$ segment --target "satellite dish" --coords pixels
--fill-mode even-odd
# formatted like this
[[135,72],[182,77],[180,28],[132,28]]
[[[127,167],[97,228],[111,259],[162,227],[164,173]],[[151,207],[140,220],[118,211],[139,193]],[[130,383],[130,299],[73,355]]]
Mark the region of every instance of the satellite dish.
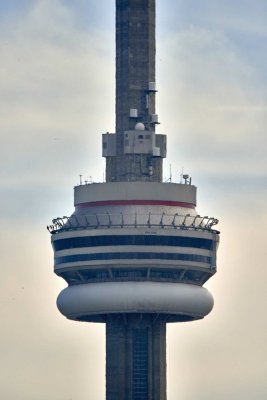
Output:
[[135,126],[135,130],[144,131],[145,129],[145,127],[143,123],[142,122],[138,122]]

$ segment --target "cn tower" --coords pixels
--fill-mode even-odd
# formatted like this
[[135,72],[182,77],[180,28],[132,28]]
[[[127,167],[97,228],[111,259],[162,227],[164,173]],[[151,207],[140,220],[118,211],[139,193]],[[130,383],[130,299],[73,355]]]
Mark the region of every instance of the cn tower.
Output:
[[219,222],[214,218],[198,215],[196,208],[196,189],[189,176],[184,175],[180,183],[162,182],[162,164],[166,154],[166,135],[155,132],[160,120],[155,110],[155,98],[158,90],[155,81],[155,0],[116,0],[116,133],[105,133],[102,137],[102,154],[106,159],[106,183],[82,183],[74,188],[74,202],[75,210],[70,217],[55,218],[48,228],[52,237],[55,273],[66,281],[68,285],[58,296],[57,305],[62,314],[71,320],[106,323],[106,400],[166,400],[166,324],[203,319],[213,308],[213,296],[202,286],[216,271],[216,252],[220,233],[212,227]]

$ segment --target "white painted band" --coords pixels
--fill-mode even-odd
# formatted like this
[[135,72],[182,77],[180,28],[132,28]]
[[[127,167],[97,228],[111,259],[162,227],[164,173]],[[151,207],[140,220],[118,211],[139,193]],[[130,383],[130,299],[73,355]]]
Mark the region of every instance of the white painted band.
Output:
[[199,286],[180,283],[158,282],[145,281],[141,282],[132,282],[114,282],[92,283],[70,286],[64,289],[59,295],[57,301],[57,305],[60,312],[68,318],[75,319],[82,316],[97,315],[113,313],[155,313],[180,315],[182,314],[190,316],[197,319],[205,316],[213,309],[213,298],[207,289]]

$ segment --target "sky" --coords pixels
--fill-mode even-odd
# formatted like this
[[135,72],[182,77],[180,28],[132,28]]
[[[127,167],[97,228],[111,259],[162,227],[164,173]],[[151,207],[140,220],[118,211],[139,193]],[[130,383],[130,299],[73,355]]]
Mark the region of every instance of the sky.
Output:
[[[53,255],[46,226],[56,217],[71,214],[73,209],[73,188],[79,181],[79,174],[96,182],[103,181],[104,161],[101,157],[101,132],[114,131],[115,109],[115,0],[0,0],[0,136],[1,267],[0,296],[1,322],[0,337],[0,395],[4,400],[105,400],[105,333],[103,325],[72,322],[64,318],[56,309],[56,297],[65,286],[64,281],[53,274]],[[218,218],[221,240],[218,256],[218,272],[205,286],[214,295],[215,305],[211,314],[201,321],[168,325],[168,400],[265,400],[267,396],[267,347],[266,278],[267,170],[266,159],[267,137],[267,4],[266,0],[157,0],[157,110],[160,122],[158,133],[168,134],[168,157],[164,165],[164,177],[168,179],[171,165],[173,182],[179,182],[182,171],[192,176],[192,181],[198,188],[198,213]]]

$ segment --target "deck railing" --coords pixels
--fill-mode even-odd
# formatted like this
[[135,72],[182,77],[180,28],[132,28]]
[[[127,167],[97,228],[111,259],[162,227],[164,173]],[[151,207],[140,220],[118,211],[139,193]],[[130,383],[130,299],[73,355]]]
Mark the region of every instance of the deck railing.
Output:
[[189,214],[183,215],[177,214],[167,214],[163,212],[162,214],[155,214],[151,213],[143,214],[126,214],[122,213],[116,214],[111,214],[107,213],[103,214],[94,214],[86,215],[82,214],[78,215],[74,214],[69,217],[65,216],[56,218],[52,220],[52,224],[46,227],[52,235],[53,234],[60,232],[84,229],[131,228],[137,228],[141,227],[146,228],[179,229],[192,230],[205,230],[219,233],[212,227],[218,224],[218,220],[214,218],[206,216],[202,217],[199,215],[193,216]]

